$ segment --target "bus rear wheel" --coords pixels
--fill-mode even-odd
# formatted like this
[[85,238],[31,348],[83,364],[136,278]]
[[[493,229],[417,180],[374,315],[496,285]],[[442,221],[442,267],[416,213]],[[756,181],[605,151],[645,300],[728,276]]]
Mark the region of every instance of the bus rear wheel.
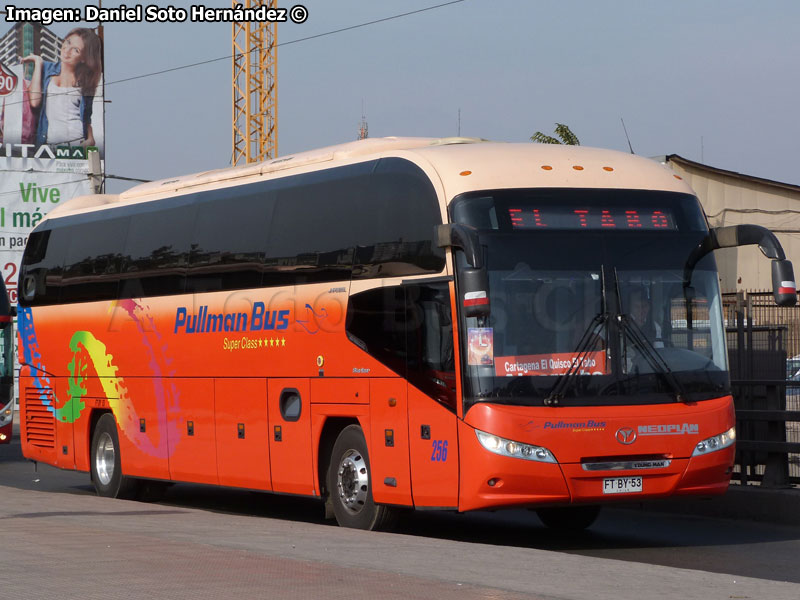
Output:
[[340,526],[367,530],[385,530],[391,528],[397,517],[396,509],[374,503],[372,492],[370,464],[365,439],[361,428],[357,425],[350,425],[340,432],[332,450],[327,475],[327,488],[335,519]]
[[135,497],[139,481],[123,475],[121,467],[119,441],[116,422],[112,414],[106,413],[100,417],[94,431],[91,448],[91,475],[94,486],[98,495],[105,497],[130,499]]
[[552,529],[563,531],[580,531],[589,527],[593,524],[600,512],[600,506],[565,506],[561,507],[551,507],[536,509],[537,515],[544,525]]

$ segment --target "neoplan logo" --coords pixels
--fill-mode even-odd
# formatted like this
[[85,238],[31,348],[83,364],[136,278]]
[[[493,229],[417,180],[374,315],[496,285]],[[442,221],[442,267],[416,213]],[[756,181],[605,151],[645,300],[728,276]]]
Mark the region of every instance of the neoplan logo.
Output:
[[615,436],[618,442],[624,445],[629,445],[635,442],[637,438],[636,432],[631,428],[627,427],[623,427],[616,431]]

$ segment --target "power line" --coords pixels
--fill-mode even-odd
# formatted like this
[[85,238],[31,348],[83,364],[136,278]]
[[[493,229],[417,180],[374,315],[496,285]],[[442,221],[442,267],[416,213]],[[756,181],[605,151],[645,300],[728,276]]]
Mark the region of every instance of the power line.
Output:
[[[416,10],[411,11],[346,27],[285,42],[278,43],[275,47],[280,47],[316,39],[352,30],[433,10],[458,3],[464,2],[466,0],[451,0],[451,1]],[[226,56],[163,70],[135,76],[106,83],[105,86],[132,81],[144,78],[168,73],[213,63],[219,61],[232,59],[235,55],[228,55]],[[259,50],[257,47],[249,52],[255,52]]]

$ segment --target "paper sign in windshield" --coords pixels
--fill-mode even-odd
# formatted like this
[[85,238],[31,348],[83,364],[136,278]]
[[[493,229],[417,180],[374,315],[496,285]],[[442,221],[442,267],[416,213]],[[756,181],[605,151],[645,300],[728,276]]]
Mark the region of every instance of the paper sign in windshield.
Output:
[[604,351],[595,351],[584,354],[580,361],[578,353],[559,353],[501,357],[495,358],[496,376],[547,376],[560,375],[569,371],[574,363],[577,374],[586,375],[603,375],[607,373],[606,355]]
[[493,328],[468,328],[468,365],[492,365],[494,360],[493,345]]

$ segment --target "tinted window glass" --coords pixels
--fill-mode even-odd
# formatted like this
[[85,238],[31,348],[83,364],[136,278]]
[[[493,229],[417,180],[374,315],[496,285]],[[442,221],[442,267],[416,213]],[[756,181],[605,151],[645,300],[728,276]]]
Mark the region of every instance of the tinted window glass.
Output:
[[451,308],[448,282],[435,283],[405,286],[407,311],[407,374],[409,381],[427,394],[456,411],[456,387],[452,313]]
[[357,239],[365,233],[357,216],[371,209],[365,203],[368,191],[369,173],[374,163],[363,163],[355,166],[339,168],[291,178],[281,184],[293,186],[277,189],[277,201],[267,244],[265,285],[286,285],[349,279]]
[[437,282],[378,288],[354,295],[349,300],[346,322],[347,337],[355,344],[395,372],[405,375],[411,384],[455,411],[456,407],[455,378],[455,359],[453,345],[453,326],[448,282]]
[[124,298],[182,293],[185,288],[185,278],[188,262],[190,239],[194,224],[195,206],[184,205],[173,208],[138,213],[132,216],[128,237],[126,241],[120,288],[120,296]]
[[187,291],[198,292],[260,287],[268,232],[276,196],[263,185],[241,187],[199,195],[196,222],[190,252]]
[[[39,231],[32,233],[29,242],[33,251],[25,253],[20,280],[20,303],[24,305],[53,304],[59,302],[63,271],[63,266],[69,240],[69,230],[62,228],[51,230]],[[33,292],[32,297],[25,293],[26,287]]]
[[116,297],[122,258],[121,249],[127,237],[129,218],[123,217],[79,224],[72,230],[66,255],[61,298],[61,302],[91,301]]
[[346,318],[346,331],[349,339],[363,350],[397,373],[406,374],[406,311],[404,289],[399,286],[377,288],[353,295],[349,300]]
[[441,223],[440,211],[435,191],[427,176],[414,164],[406,160],[390,158],[379,160],[370,182],[370,191],[368,200],[349,217],[358,231],[358,246],[353,277],[358,278],[391,277],[427,273],[439,273],[444,267],[444,251],[433,244],[434,227]]
[[[31,270],[41,279],[34,303],[110,299],[118,296],[124,298],[231,289],[349,280],[354,269],[357,278],[388,277],[438,272],[444,268],[444,251],[433,246],[433,227],[441,222],[435,190],[423,172],[409,161],[390,158],[258,183],[190,195],[134,206],[118,207],[93,216],[79,215],[58,220],[60,233],[37,232],[32,235],[25,255]],[[67,260],[68,290],[60,297],[63,259]],[[71,247],[66,241],[75,238]]]

